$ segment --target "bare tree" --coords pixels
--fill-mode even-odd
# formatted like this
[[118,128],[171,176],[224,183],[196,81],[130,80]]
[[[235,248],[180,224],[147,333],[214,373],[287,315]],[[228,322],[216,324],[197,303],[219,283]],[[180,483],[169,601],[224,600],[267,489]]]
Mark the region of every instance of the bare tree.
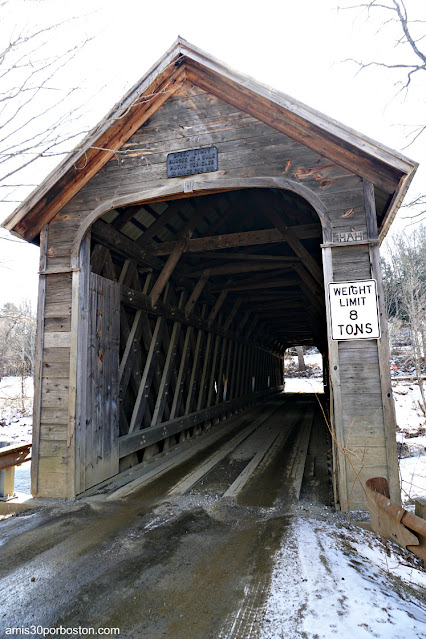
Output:
[[81,50],[88,39],[79,40],[70,46],[62,46],[60,34],[66,23],[58,23],[37,28],[26,26],[7,29],[6,25],[12,25],[11,14],[24,9],[22,1],[17,3],[13,0],[2,0],[0,4],[0,19],[3,31],[0,43],[0,202],[21,202],[20,190],[24,187],[30,188],[37,185],[22,176],[30,174],[29,167],[43,159],[48,159],[68,151],[68,143],[82,134],[81,125],[77,122],[83,112],[72,98],[78,87],[73,84],[69,87],[64,80],[64,70]]
[[392,274],[394,281],[398,283],[398,288],[393,290],[392,294],[394,298],[398,297],[398,310],[393,317],[404,322],[409,329],[409,354],[415,370],[415,376],[419,386],[421,398],[421,409],[426,417],[426,387],[423,377],[426,367],[426,253],[426,227],[422,227],[409,237],[401,235],[395,237],[389,249],[390,257],[388,267]]
[[[380,68],[389,70],[395,74],[395,84],[406,99],[414,83],[424,88],[426,79],[426,2],[415,0],[371,0],[361,3],[339,6],[339,10],[356,10],[359,17],[366,16],[367,20],[374,22],[377,26],[377,36],[384,46],[380,47],[383,57],[379,59],[367,60],[349,59],[358,66],[360,71],[370,68]],[[426,193],[420,193],[402,206],[411,212],[404,219],[410,219],[416,222],[422,220],[426,214]],[[409,127],[407,137],[407,148],[426,133],[426,120]],[[387,41],[384,35],[389,35],[391,40]]]
[[19,376],[24,377],[33,375],[35,345],[36,319],[28,300],[24,300],[18,305],[8,303],[4,305],[0,311],[0,379],[4,376]]

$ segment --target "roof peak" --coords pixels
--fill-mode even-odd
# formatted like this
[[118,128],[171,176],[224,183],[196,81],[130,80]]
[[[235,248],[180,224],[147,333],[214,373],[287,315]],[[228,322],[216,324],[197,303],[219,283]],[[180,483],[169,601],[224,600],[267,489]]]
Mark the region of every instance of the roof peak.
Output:
[[[349,170],[367,179],[394,196],[391,210],[395,212],[417,167],[417,163],[285,94],[270,88],[234,70],[178,35],[174,43],[135,85],[124,96],[86,137],[7,219],[2,225],[32,242],[40,230],[114,155],[136,130],[145,123],[186,80],[210,92],[325,156]],[[360,157],[365,165],[360,167]]]

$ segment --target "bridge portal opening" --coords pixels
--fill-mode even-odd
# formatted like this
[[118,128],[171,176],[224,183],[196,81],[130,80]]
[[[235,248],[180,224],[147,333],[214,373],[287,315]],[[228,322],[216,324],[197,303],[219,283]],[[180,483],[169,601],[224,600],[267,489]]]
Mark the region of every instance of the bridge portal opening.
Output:
[[[216,423],[283,391],[284,355],[288,348],[316,348],[326,359],[327,339],[321,254],[322,226],[314,207],[298,194],[284,189],[248,188],[134,204],[109,211],[93,224],[90,234],[89,335],[87,367],[88,383],[87,397],[96,403],[86,402],[85,408],[93,433],[87,452],[93,459],[97,446],[102,449],[102,464],[86,460],[85,490],[115,472],[125,472],[212,428]],[[100,388],[106,390],[109,380],[111,389],[105,394],[118,397],[118,415],[108,414],[108,403],[95,400]],[[107,428],[115,429],[114,418],[118,423],[118,436],[115,443]],[[101,351],[109,359],[100,366],[95,355]],[[96,443],[96,433],[102,417],[102,442]],[[114,442],[105,456],[105,441]]]
[[299,346],[288,348],[285,352],[283,359],[284,383],[284,393],[306,393],[323,394],[327,383],[324,377],[325,374],[323,356],[316,347],[310,347]]

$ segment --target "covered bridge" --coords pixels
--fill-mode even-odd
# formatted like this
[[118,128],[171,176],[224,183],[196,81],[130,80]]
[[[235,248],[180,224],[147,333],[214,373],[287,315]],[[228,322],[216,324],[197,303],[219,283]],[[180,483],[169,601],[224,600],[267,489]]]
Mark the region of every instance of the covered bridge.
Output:
[[94,486],[162,452],[241,409],[282,390],[284,350],[293,345],[316,345],[323,356],[327,372],[331,427],[334,433],[333,459],[338,500],[343,510],[366,507],[361,481],[373,476],[387,476],[393,500],[400,501],[391,379],[378,246],[388,229],[415,172],[417,164],[293,99],[242,76],[180,38],[164,56],[85,139],[3,224],[17,236],[41,246],[33,443],[32,493],[39,496],[75,498]]

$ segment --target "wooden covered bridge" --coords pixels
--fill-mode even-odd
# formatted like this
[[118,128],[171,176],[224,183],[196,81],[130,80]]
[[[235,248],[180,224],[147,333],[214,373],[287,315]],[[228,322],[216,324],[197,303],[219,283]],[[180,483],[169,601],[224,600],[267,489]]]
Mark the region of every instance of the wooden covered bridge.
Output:
[[379,258],[379,241],[386,234],[416,169],[415,163],[283,94],[274,91],[236,73],[181,38],[74,151],[3,224],[16,235],[41,246],[33,444],[32,487],[33,495],[74,498],[92,487],[176,445],[242,409],[283,390],[283,353],[291,345],[316,345],[324,357],[331,422],[335,434],[333,463],[341,509],[366,508],[360,480],[379,475],[389,478],[392,499],[399,500],[394,413]]

